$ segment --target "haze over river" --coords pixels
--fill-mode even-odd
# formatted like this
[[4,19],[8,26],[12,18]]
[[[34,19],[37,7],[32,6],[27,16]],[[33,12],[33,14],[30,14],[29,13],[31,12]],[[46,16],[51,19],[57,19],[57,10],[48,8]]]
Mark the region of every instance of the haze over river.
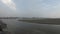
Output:
[[60,25],[52,25],[44,24],[40,24],[28,23],[19,21],[16,19],[2,19],[3,22],[7,24],[8,28],[8,31],[12,32],[14,34],[60,34]]

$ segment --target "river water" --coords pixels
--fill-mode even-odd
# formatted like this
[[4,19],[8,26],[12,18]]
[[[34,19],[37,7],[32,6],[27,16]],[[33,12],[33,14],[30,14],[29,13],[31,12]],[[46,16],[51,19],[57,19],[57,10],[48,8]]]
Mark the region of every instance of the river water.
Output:
[[19,21],[16,19],[2,19],[3,22],[7,24],[8,28],[8,31],[13,33],[14,34],[60,34],[60,25],[53,25],[45,24],[41,24],[29,23]]

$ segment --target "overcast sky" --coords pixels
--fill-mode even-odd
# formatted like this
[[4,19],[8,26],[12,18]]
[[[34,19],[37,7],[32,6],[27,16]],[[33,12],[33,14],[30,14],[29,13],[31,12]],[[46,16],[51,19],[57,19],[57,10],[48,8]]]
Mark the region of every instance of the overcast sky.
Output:
[[41,17],[54,18],[60,18],[60,0],[0,0],[0,15],[1,17],[5,17],[9,16],[7,17],[12,16],[25,17]]

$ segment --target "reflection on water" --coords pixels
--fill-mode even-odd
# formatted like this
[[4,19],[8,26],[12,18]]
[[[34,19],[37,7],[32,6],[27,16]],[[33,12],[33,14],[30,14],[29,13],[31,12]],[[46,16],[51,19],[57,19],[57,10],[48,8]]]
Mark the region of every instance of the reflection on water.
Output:
[[2,19],[2,21],[6,23],[8,26],[8,31],[9,31],[16,34],[60,34],[60,25],[54,25],[42,24],[35,24],[22,22],[18,21],[15,19]]

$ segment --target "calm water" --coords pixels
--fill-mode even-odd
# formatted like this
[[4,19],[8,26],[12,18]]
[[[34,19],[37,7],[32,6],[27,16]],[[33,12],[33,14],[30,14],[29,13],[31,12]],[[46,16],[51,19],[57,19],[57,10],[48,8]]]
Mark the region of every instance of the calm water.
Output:
[[32,23],[34,24],[31,23],[21,22],[16,19],[2,19],[2,21],[8,25],[8,31],[12,32],[14,34],[60,34],[60,25],[54,25],[42,24],[36,24]]

